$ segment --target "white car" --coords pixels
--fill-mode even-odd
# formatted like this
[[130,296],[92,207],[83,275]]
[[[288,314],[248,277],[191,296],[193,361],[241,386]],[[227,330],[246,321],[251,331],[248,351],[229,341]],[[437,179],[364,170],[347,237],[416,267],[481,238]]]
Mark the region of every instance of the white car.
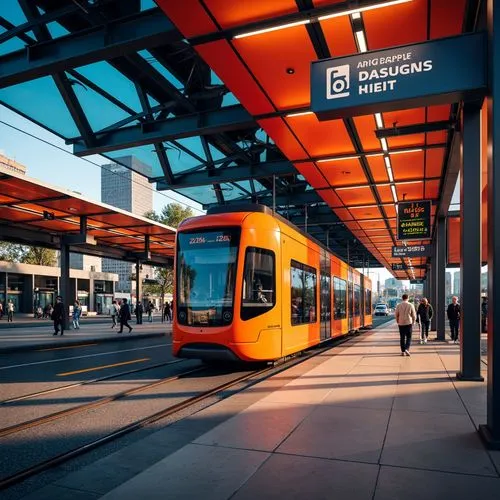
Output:
[[379,304],[375,306],[374,315],[377,316],[387,316],[389,315],[389,311],[387,305],[385,304]]

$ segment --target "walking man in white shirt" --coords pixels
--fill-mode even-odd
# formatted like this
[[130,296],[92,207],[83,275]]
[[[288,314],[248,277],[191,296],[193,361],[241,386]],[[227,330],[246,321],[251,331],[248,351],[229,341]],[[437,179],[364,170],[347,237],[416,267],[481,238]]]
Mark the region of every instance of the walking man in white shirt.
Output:
[[402,356],[411,356],[409,351],[411,345],[412,327],[416,319],[416,312],[413,304],[409,303],[407,294],[403,294],[402,299],[403,301],[396,306],[395,313],[395,317],[399,328],[401,353]]

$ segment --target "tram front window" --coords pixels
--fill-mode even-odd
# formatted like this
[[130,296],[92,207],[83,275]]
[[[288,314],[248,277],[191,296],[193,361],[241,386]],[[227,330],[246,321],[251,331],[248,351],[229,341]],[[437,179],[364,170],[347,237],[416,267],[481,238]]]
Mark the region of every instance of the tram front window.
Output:
[[239,229],[230,228],[212,231],[183,233],[178,233],[177,266],[177,317],[180,324],[191,326],[219,326],[231,324],[233,317],[233,309],[239,239],[240,233]]

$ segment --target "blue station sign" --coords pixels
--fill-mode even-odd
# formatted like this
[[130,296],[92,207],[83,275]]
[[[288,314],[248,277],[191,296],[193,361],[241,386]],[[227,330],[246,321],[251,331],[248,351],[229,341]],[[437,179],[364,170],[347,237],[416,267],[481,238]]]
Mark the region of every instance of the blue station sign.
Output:
[[311,69],[311,110],[322,120],[431,105],[482,98],[487,90],[487,43],[486,34],[481,32],[440,39],[401,47],[363,53],[347,57],[327,59],[313,62]]

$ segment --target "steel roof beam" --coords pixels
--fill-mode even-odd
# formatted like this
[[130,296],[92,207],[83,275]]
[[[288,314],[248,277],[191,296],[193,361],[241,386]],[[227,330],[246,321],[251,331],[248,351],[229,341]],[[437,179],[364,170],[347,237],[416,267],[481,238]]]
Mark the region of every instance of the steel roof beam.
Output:
[[0,57],[0,89],[17,84],[77,67],[122,56],[125,53],[143,50],[181,39],[181,35],[160,9],[154,9],[107,24],[103,26],[99,26],[52,40],[28,46],[26,48]]
[[202,135],[208,135],[225,131],[236,130],[256,126],[254,119],[242,106],[237,105],[210,112],[186,115],[166,120],[146,122],[138,126],[127,127],[109,132],[101,136],[97,135],[96,141],[93,147],[88,148],[80,141],[74,144],[74,154],[78,156],[84,156],[103,153],[155,143],[173,140],[188,137]]
[[278,176],[296,174],[297,172],[292,163],[288,161],[282,161],[278,162],[267,162],[251,165],[244,164],[240,165],[217,169],[192,172],[175,176],[174,182],[170,184],[160,181],[157,185],[158,190],[180,189],[192,187],[240,181],[252,179],[268,178],[274,174]]
[[[312,203],[318,203],[322,202],[321,198],[317,195],[315,191],[308,191],[301,193],[289,193],[276,196],[275,202],[276,206],[297,205],[304,205]],[[252,199],[250,198],[240,198],[226,201],[224,205],[238,205],[246,203],[252,203]],[[273,202],[273,196],[268,196],[259,197],[257,193],[256,197],[259,204],[271,206]],[[221,205],[215,203],[211,203],[207,204],[203,204],[203,209],[207,210],[212,207],[217,207]]]

